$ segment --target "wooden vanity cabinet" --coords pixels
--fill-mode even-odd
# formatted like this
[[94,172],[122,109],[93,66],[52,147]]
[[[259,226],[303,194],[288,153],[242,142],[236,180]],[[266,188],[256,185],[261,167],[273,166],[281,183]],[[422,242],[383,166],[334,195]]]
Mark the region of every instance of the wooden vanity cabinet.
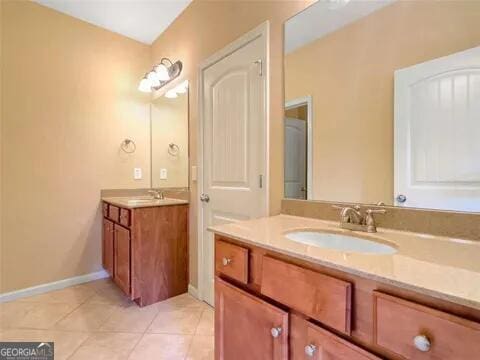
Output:
[[[110,220],[103,218],[103,231],[102,254],[102,261],[103,267],[111,277],[113,277],[114,265],[114,223]],[[105,216],[108,216],[108,214],[105,215],[105,211],[104,213]]]
[[114,272],[113,279],[116,284],[122,289],[124,293],[129,294],[131,293],[130,289],[131,281],[130,283],[131,263],[131,253],[130,249],[131,247],[130,230],[116,224],[114,226]]
[[136,208],[132,209],[124,208],[104,202],[102,207],[104,216],[103,223],[102,260],[104,268],[122,291],[141,306],[148,305],[187,292],[188,288],[188,204]]
[[[381,359],[404,360],[461,360],[480,359],[480,311],[467,307],[357,276],[215,234],[215,290],[216,312],[215,324],[216,360],[255,359],[377,360]],[[281,328],[280,333],[268,333],[268,328]],[[288,333],[288,339],[274,336]]]
[[215,332],[215,345],[216,359],[241,360],[247,359],[252,360],[288,360],[288,334],[289,328],[287,312],[240,289],[216,277],[215,286],[215,301],[216,305],[215,318],[216,327]]

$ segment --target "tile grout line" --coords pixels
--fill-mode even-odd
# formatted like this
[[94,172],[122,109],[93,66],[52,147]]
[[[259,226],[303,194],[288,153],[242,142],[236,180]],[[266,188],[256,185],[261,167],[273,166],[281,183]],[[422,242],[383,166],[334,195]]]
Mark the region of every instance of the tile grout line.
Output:
[[[199,326],[203,315],[206,310],[207,309],[203,309],[201,313],[198,321],[192,336],[190,340],[190,342],[185,355],[184,360],[186,360],[189,354],[193,343],[194,337],[198,335],[197,332]],[[202,305],[203,307],[203,304]]]
[[156,318],[160,312],[160,310],[156,303],[155,306],[157,310],[156,314],[154,315],[152,319],[141,334],[141,335],[136,343],[128,354],[127,360],[130,359],[130,358],[132,354],[146,334],[151,325]]

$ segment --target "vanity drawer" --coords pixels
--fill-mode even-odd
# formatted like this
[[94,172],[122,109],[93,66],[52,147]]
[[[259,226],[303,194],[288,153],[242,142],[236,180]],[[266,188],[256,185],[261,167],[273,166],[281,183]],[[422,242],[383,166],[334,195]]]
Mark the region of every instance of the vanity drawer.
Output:
[[217,239],[215,247],[215,270],[218,272],[243,283],[248,283],[248,249],[229,243]]
[[122,208],[120,209],[120,213],[119,220],[120,224],[125,225],[123,226],[129,227],[130,225],[130,210]]
[[308,359],[323,360],[321,359],[342,360],[381,360],[380,358],[339,337],[324,329],[311,323],[307,322],[306,337],[303,348],[304,358]]
[[109,207],[108,203],[102,203],[102,209],[103,215],[104,217],[108,217],[108,207]]
[[272,258],[264,255],[262,269],[261,293],[289,307],[317,320],[330,327],[346,334],[350,334],[351,328],[351,303],[352,285],[348,282],[342,280]]
[[[407,359],[473,359],[478,358],[480,351],[480,324],[440,311],[392,296],[381,293],[375,291],[374,296],[374,340],[377,345]],[[429,349],[425,348],[421,351],[422,345],[427,347],[430,343]],[[415,339],[418,345],[415,345]]]
[[119,216],[120,210],[118,207],[111,205],[109,205],[108,216],[108,218],[112,220],[113,221],[118,222],[119,220]]

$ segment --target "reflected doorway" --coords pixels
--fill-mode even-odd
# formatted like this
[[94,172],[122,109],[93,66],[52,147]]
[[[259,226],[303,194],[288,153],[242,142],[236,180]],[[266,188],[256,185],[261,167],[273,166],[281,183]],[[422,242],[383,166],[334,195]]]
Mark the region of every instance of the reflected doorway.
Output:
[[285,145],[284,164],[284,194],[285,198],[298,199],[312,199],[312,134],[312,105],[311,96],[290,100],[285,103],[284,124],[284,141]]

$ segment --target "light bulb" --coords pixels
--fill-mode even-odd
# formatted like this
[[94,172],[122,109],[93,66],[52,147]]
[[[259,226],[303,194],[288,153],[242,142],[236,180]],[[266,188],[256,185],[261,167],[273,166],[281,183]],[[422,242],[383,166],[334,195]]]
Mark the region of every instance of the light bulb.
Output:
[[177,98],[178,96],[176,91],[174,90],[176,89],[172,89],[170,90],[169,90],[165,93],[165,97],[168,98]]
[[139,91],[146,92],[151,92],[152,82],[147,78],[143,78],[140,83],[138,89]]
[[160,64],[156,66],[155,67],[154,69],[157,76],[160,81],[166,81],[170,79],[170,77],[168,69],[165,65],[161,64]]
[[147,78],[151,81],[152,87],[159,87],[160,85],[160,80],[157,73],[156,72],[152,70],[147,74]]
[[187,92],[188,84],[188,80],[186,80],[184,81],[178,85],[177,86],[175,89],[177,93],[182,94],[186,93]]

